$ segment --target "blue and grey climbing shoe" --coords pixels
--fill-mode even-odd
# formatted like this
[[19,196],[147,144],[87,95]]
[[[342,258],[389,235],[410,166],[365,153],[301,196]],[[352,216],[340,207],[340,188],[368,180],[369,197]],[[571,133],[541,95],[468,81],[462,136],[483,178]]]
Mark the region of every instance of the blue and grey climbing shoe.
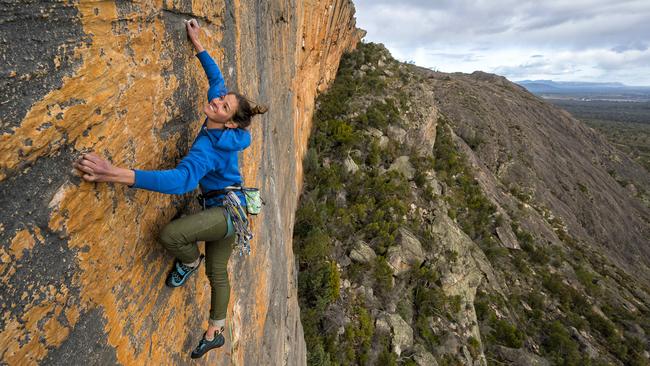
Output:
[[199,268],[204,258],[202,253],[199,258],[199,263],[195,267],[191,267],[186,265],[179,261],[175,261],[174,265],[166,280],[166,285],[172,287],[178,287],[183,285],[186,281],[189,276]]
[[225,337],[224,339],[223,332],[224,328],[222,327],[220,331],[216,332],[215,333],[213,340],[209,341],[205,339],[205,332],[198,345],[192,352],[190,357],[194,359],[202,357],[205,353],[212,349],[217,348],[223,346],[225,342]]

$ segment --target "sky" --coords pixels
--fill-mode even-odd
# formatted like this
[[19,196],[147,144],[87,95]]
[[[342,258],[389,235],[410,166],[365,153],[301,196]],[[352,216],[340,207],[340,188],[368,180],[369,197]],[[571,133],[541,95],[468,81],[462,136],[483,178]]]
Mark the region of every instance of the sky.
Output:
[[513,81],[541,79],[559,81],[619,82],[629,85],[650,86],[650,0],[536,0],[353,0],[356,8],[357,26],[367,31],[365,41],[383,43],[397,59],[444,72],[472,72],[478,70],[499,74]]

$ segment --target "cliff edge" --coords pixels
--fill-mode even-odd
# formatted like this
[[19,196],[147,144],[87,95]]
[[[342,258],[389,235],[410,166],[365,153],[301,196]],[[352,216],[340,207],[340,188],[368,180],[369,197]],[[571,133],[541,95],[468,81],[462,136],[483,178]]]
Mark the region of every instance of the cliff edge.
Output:
[[253,144],[243,155],[243,172],[247,184],[261,187],[266,203],[263,213],[253,220],[255,235],[250,258],[233,255],[229,264],[232,292],[228,315],[230,332],[225,347],[200,361],[213,364],[304,364],[306,351],[299,316],[291,235],[296,203],[302,180],[301,163],[306,147],[315,95],[325,89],[336,73],[341,53],[354,47],[362,34],[355,26],[354,8],[350,0],[297,1],[229,1],[175,0],[151,2],[24,2],[13,0],[1,4],[0,97],[0,274],[1,278],[0,364],[189,364],[189,352],[205,326],[209,304],[209,285],[202,272],[181,289],[170,290],[163,283],[172,259],[156,241],[158,230],[181,212],[196,210],[192,195],[170,196],[114,185],[85,183],[73,174],[72,161],[83,151],[92,150],[120,165],[143,169],[172,168],[186,152],[203,120],[201,110],[208,84],[185,34],[182,20],[196,17],[205,30],[202,42],[221,66],[228,86],[270,106],[270,111],[252,127]]

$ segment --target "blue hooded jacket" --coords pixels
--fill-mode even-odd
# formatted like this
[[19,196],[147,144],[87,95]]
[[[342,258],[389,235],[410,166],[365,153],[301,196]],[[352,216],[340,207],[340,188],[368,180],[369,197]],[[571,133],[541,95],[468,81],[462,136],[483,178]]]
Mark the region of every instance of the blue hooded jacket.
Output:
[[[198,184],[203,192],[222,189],[228,186],[242,184],[242,180],[238,164],[238,152],[248,147],[251,143],[251,136],[249,131],[242,129],[207,129],[205,121],[200,132],[194,141],[189,152],[174,169],[154,171],[138,170],[134,169],[135,175],[135,182],[132,187],[170,194],[181,194],[194,190]],[[221,71],[214,61],[206,51],[202,51],[197,55],[209,80],[208,101],[222,96],[228,93]],[[221,205],[221,197],[215,197],[206,203],[207,207]],[[247,205],[242,191],[236,191],[243,206]]]

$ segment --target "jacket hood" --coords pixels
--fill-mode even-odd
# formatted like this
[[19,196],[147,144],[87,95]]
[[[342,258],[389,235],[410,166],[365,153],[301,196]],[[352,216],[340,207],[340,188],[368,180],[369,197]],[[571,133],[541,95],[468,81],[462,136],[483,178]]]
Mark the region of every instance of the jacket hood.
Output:
[[225,129],[218,137],[211,133],[211,131],[206,129],[207,134],[209,135],[213,145],[217,149],[227,151],[241,151],[251,145],[251,136],[250,131],[238,128],[234,129]]

